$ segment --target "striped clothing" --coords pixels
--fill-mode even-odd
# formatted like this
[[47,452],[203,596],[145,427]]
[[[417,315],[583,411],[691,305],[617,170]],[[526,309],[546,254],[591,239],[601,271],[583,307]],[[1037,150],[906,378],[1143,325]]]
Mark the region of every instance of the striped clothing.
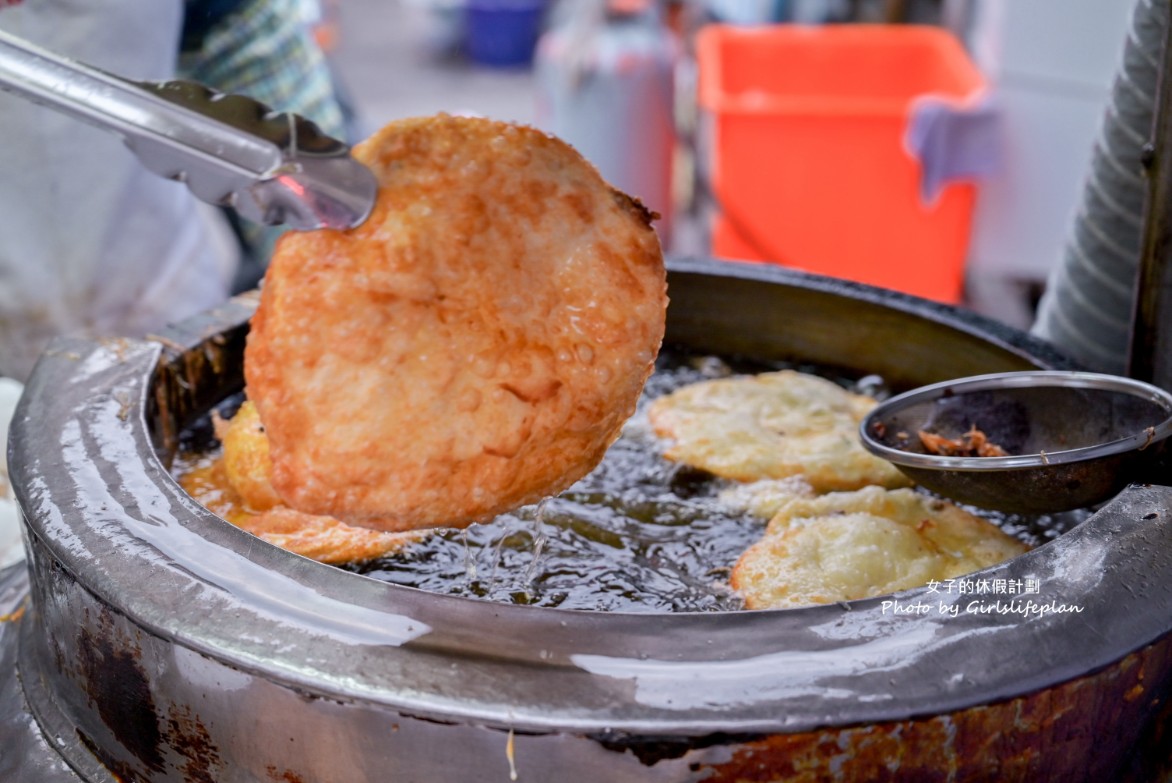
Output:
[[[299,114],[313,121],[326,133],[337,138],[345,138],[343,115],[325,59],[306,23],[300,0],[200,0],[188,3],[186,45],[179,62],[179,75],[227,93],[240,93],[260,101],[279,111]],[[198,29],[209,21],[213,22],[203,32],[201,40],[193,40],[192,26]]]

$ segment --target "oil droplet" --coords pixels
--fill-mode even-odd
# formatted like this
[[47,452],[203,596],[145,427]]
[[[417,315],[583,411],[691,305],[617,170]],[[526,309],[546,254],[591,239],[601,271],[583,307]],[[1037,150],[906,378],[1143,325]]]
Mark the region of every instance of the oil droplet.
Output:
[[467,529],[461,530],[461,542],[464,549],[465,573],[469,582],[475,581],[477,574],[476,561],[471,549],[469,546]]
[[533,547],[533,557],[524,577],[523,584],[530,585],[539,573],[541,556],[547,542],[547,537],[544,531],[544,524],[550,499],[546,498],[537,503],[532,523]]
[[506,746],[506,756],[509,764],[510,772],[510,780],[515,782],[518,778],[515,761],[515,739],[513,729],[510,728]]

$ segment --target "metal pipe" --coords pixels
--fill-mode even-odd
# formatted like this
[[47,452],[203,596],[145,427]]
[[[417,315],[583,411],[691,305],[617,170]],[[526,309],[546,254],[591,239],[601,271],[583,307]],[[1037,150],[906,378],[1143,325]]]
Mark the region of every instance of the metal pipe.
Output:
[[1172,389],[1172,265],[1169,258],[1172,248],[1172,149],[1172,79],[1168,76],[1172,63],[1172,24],[1166,24],[1160,72],[1158,78],[1154,121],[1151,140],[1144,150],[1142,161],[1147,173],[1148,186],[1141,254],[1138,267],[1128,370],[1133,377]]
[[1161,63],[1169,15],[1168,0],[1137,0],[1123,54],[1096,142],[1078,210],[1059,264],[1049,280],[1033,331],[1091,369],[1118,374],[1127,372],[1139,264],[1144,234],[1144,212],[1148,186],[1141,160],[1150,144]]

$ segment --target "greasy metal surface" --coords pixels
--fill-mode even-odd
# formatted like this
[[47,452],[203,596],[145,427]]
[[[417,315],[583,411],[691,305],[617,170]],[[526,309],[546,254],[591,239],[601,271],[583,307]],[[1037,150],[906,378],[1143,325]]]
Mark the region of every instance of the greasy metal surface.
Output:
[[[1172,434],[1172,394],[1149,384],[1119,376],[1067,371],[1028,371],[975,376],[923,387],[885,400],[866,416],[859,431],[865,448],[895,464],[917,483],[955,500],[1001,511],[1037,514],[1095,506],[1111,498],[1130,482],[1157,477],[1167,438]],[[929,453],[917,433],[924,431],[954,440],[975,428],[1007,453],[1003,456],[954,456]]]
[[[27,571],[23,562],[0,570],[0,740],[0,780],[25,783],[76,783],[81,780],[51,746],[32,716],[16,670],[17,648],[16,641],[21,627],[27,624],[29,585]],[[103,783],[97,778],[91,778],[89,783]]]
[[706,783],[773,781],[808,783],[827,780],[878,783],[901,781],[1125,781],[1151,783],[1160,772],[1159,753],[1165,739],[1160,730],[1122,717],[1127,714],[1152,714],[1160,711],[1169,679],[1169,643],[1166,639],[1105,670],[1034,695],[929,718],[846,728],[842,731],[773,736],[742,742],[727,762],[712,765]]
[[1048,344],[972,312],[842,280],[806,275],[774,265],[724,262],[715,270],[710,262],[685,260],[674,262],[669,283],[668,340],[715,353],[739,353],[747,356],[810,361],[820,365],[879,374],[897,391],[941,381],[980,373],[1035,369],[1080,369]]
[[[249,305],[245,299],[152,342],[58,342],[37,368],[12,425],[12,473],[28,526],[34,607],[20,660],[42,678],[52,703],[81,739],[65,751],[84,759],[86,747],[123,779],[232,781],[328,779],[324,763],[344,780],[382,779],[390,769],[405,780],[506,779],[511,759],[528,779],[699,780],[755,750],[747,742],[762,735],[837,736],[833,728],[904,722],[1029,694],[1109,666],[1166,635],[1172,620],[1172,489],[1134,486],[1071,533],[979,577],[1038,586],[1033,595],[977,595],[926,588],[887,598],[798,610],[724,614],[624,615],[490,604],[396,587],[308,561],[258,541],[210,514],[183,493],[154,452],[171,446],[182,423],[239,386],[239,349]],[[768,268],[691,262],[671,270],[669,339],[705,350],[733,351],[883,372],[902,386],[923,385],[945,373],[961,375],[1062,364],[1042,346],[947,308]],[[1103,730],[1143,724],[1153,705],[1137,697],[1094,725]],[[1104,739],[1081,752],[1121,763],[1126,746]],[[1021,703],[1045,710],[1046,691]],[[765,769],[782,770],[788,756],[779,755]],[[1038,754],[1053,753],[1039,734]],[[920,362],[934,343],[934,364]],[[1163,673],[1148,685],[1163,692]]]

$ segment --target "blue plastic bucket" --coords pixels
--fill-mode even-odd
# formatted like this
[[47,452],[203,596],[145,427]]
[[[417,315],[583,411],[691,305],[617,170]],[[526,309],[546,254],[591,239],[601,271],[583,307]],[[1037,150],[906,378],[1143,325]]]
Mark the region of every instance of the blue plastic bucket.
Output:
[[466,8],[466,47],[468,55],[474,62],[491,66],[506,67],[525,66],[531,64],[546,5],[545,0],[468,0]]

